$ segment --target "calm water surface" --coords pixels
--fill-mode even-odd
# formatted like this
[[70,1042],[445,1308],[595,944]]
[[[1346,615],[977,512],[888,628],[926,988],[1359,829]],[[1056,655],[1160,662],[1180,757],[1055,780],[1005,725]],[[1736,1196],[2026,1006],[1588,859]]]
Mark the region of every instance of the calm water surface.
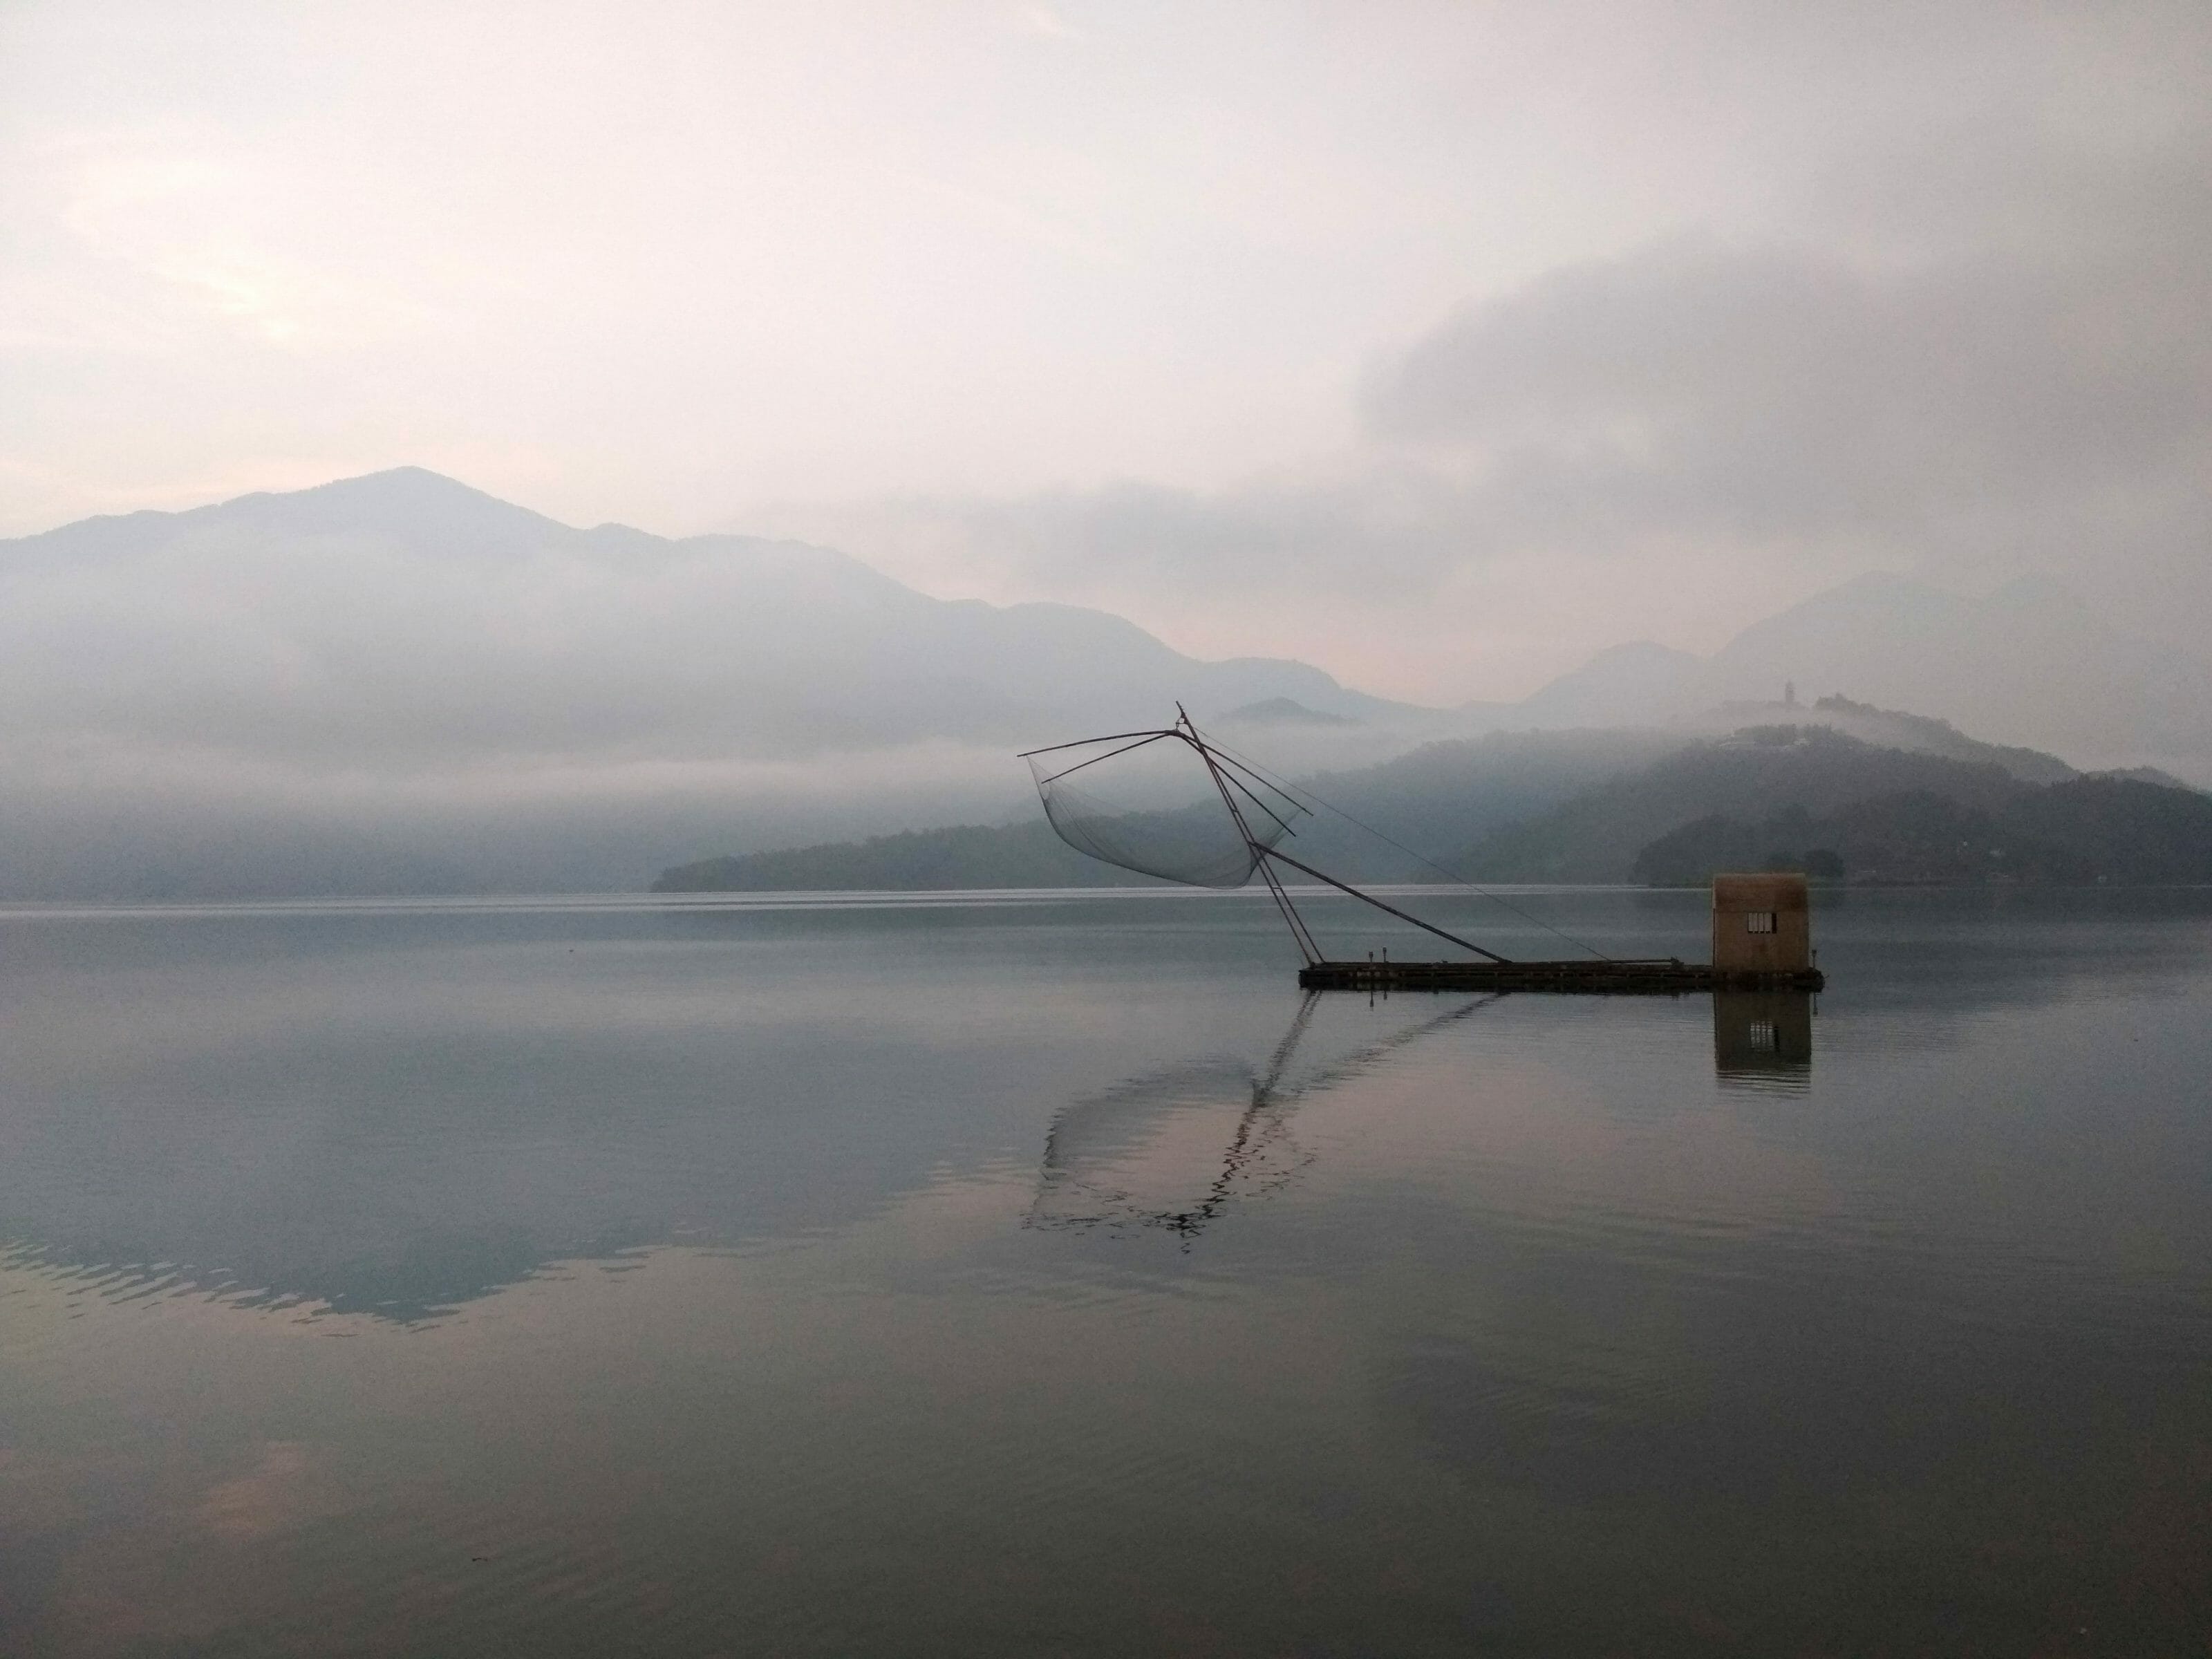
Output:
[[[2197,1653],[2212,1632],[2212,894],[1849,894],[1814,917],[1831,990],[1817,1001],[1330,997],[1304,1003],[1265,902],[1175,894],[725,903],[635,901],[0,912],[0,1650],[11,1654],[951,1654]],[[1617,954],[1703,953],[1701,896],[1560,892],[1517,902]],[[1514,954],[1557,954],[1528,923],[1436,900]],[[1378,943],[1322,905],[1346,949]]]

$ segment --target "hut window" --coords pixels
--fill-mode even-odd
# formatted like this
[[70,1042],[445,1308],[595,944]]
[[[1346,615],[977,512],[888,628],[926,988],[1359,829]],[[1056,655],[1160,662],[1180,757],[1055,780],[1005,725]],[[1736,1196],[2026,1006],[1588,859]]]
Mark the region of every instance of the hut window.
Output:
[[1773,933],[1776,930],[1776,912],[1750,912],[1746,914],[1747,932],[1753,933]]
[[1750,1022],[1747,1030],[1747,1046],[1753,1050],[1760,1052],[1778,1052],[1778,1044],[1775,1025],[1771,1022]]

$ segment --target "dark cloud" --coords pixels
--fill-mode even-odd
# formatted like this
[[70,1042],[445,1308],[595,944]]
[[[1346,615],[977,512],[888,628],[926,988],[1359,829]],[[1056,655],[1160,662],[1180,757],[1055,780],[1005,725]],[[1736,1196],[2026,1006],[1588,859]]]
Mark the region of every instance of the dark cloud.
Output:
[[2066,137],[2045,125],[1978,133],[1832,166],[1808,190],[1808,233],[1788,242],[1750,246],[1689,235],[1564,270],[1456,315],[1376,373],[1364,403],[1372,431],[1460,475],[1486,521],[1550,545],[1632,554],[1662,536],[1718,538],[1771,557],[1844,546],[1932,569],[2010,564],[2058,571],[2142,619],[2172,625],[2177,601],[2202,623],[2212,611],[2203,556],[2212,505],[2212,129],[2200,113],[2146,136]]
[[2148,269],[2123,257],[2043,266],[1982,255],[1897,270],[1808,248],[1735,250],[1701,240],[1668,243],[1616,260],[1556,273],[1518,295],[1470,310],[1419,342],[1376,380],[1369,410],[1381,435],[1443,451],[1525,534],[1553,533],[1582,544],[1609,531],[1705,531],[1775,545],[1842,535],[1937,537],[2027,529],[2057,512],[2075,525],[2112,490],[2160,493],[2203,477],[2212,423],[2212,337],[2203,331],[2212,286],[2204,271]]

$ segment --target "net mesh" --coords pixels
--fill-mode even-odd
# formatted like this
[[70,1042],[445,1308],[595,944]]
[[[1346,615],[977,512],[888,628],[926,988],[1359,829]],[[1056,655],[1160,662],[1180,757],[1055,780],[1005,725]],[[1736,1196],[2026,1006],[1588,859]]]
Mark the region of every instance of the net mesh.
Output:
[[1178,732],[1132,734],[1063,746],[1025,757],[1048,821],[1063,842],[1091,857],[1137,872],[1193,885],[1225,889],[1241,886],[1254,874],[1261,849],[1285,838],[1304,810],[1259,781],[1224,768],[1227,787],[1249,833],[1241,832],[1196,744]]

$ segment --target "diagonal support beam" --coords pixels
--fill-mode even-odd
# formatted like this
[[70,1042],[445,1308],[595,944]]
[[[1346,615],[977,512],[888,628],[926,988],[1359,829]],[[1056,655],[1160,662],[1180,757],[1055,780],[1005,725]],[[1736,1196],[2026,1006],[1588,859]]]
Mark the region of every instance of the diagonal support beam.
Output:
[[1265,856],[1284,864],[1415,927],[1496,963],[1506,963],[1510,959],[1423,921],[1322,872],[1304,863],[1273,848],[1257,848]]

